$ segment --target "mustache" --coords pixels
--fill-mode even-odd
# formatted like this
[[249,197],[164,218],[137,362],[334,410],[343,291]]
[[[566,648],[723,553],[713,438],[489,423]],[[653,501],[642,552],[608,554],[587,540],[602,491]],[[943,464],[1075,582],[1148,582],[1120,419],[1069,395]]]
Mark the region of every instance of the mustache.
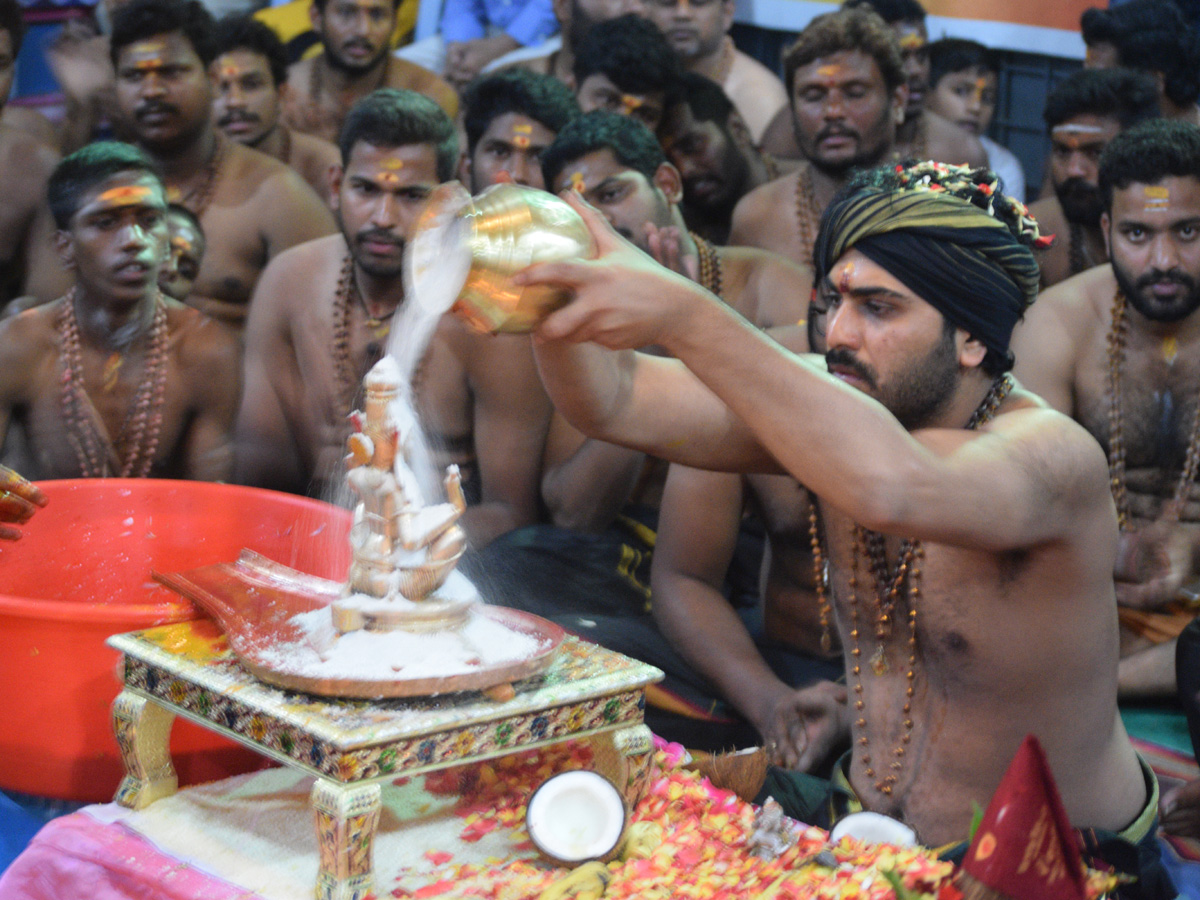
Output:
[[217,125],[221,127],[238,122],[256,123],[261,120],[258,116],[246,111],[237,110],[228,112],[218,120]]
[[1099,187],[1088,182],[1080,177],[1072,177],[1065,180],[1057,189],[1060,196],[1067,196],[1081,198],[1100,197]]
[[1173,268],[1165,271],[1152,268],[1150,271],[1138,277],[1135,282],[1135,287],[1139,289],[1146,288],[1162,283],[1173,283],[1181,285],[1192,292],[1196,291],[1197,284],[1196,280],[1185,272],[1177,268]]
[[395,234],[386,229],[370,229],[365,231],[359,232],[356,236],[356,242],[360,244],[370,241],[371,242],[388,243],[398,247],[403,247],[405,242],[402,238],[398,238]]
[[867,366],[860,362],[846,347],[838,347],[829,350],[825,356],[827,366],[831,369],[835,367],[847,369],[860,378],[872,388],[876,388],[876,380],[874,372]]
[[135,118],[139,119],[149,115],[162,113],[171,114],[178,114],[178,108],[170,104],[160,101],[152,100],[143,102],[135,110]]
[[838,136],[848,136],[856,139],[860,139],[860,134],[855,130],[842,125],[831,125],[822,129],[817,133],[816,142],[818,143],[829,137]]

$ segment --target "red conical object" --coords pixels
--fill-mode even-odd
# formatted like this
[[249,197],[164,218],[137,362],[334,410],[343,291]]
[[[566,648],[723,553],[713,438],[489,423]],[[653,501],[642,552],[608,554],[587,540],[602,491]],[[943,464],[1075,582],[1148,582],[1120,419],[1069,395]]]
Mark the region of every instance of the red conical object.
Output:
[[1082,900],[1086,897],[1084,868],[1075,831],[1070,824],[1041,746],[1033,735],[1027,735],[989,804],[962,864],[962,869],[978,882],[1004,895],[1025,900]]

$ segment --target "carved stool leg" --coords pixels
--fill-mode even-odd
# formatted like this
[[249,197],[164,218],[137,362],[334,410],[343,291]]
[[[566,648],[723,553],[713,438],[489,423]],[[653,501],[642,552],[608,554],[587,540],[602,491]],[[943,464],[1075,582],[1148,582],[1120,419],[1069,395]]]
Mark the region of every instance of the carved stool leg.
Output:
[[642,723],[630,727],[602,733],[593,737],[592,742],[596,771],[608,778],[624,795],[627,805],[632,808],[639,800],[646,786],[652,757],[652,735],[650,729]]
[[126,773],[114,798],[119,805],[134,809],[141,809],[159,799],[174,794],[179,786],[170,756],[169,739],[175,714],[155,702],[124,690],[115,699],[112,709],[113,728],[118,742]]
[[317,900],[361,900],[371,891],[373,879],[373,843],[381,805],[381,790],[378,784],[347,786],[319,778],[314,785],[311,797],[316,814],[319,856],[320,860],[316,890]]

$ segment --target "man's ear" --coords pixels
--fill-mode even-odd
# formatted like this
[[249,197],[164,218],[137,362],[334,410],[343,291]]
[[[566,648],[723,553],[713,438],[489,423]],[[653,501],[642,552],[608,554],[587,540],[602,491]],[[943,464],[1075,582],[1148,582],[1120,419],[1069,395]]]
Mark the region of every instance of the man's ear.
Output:
[[722,5],[722,31],[727,34],[732,26],[734,19],[736,5],[734,0],[723,0]]
[[1106,211],[1101,214],[1100,223],[1100,227],[1105,247],[1106,255],[1110,260],[1112,256],[1111,245],[1111,236],[1110,232],[1111,220],[1110,214]]
[[54,236],[54,242],[56,251],[59,257],[60,263],[63,268],[69,270],[75,270],[75,248],[68,232],[60,229],[55,231]]
[[682,201],[683,195],[682,178],[675,166],[668,162],[660,164],[654,175],[653,183],[665,196],[670,203],[677,204]]
[[959,364],[962,369],[978,368],[987,354],[987,349],[983,342],[959,328],[958,334],[961,340],[958,354]]
[[470,190],[472,184],[471,180],[472,170],[472,161],[469,153],[463,153],[460,157],[457,173],[458,180]]
[[328,174],[328,181],[330,189],[330,195],[329,204],[331,209],[337,211],[340,207],[340,190],[344,177],[344,168],[339,164],[330,166]]
[[316,2],[311,2],[309,8],[309,17],[313,30],[319,34],[322,30],[322,14],[318,7]]

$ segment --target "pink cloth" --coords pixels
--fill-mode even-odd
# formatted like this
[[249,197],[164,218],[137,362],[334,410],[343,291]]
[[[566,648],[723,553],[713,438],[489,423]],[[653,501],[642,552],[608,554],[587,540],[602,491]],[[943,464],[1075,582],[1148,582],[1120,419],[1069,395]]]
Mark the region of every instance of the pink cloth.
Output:
[[0,900],[61,900],[85,896],[91,900],[143,900],[151,895],[157,900],[257,900],[258,895],[214,877],[162,853],[151,843],[119,823],[101,823],[83,810],[51,821],[35,837],[26,849],[0,877]]

